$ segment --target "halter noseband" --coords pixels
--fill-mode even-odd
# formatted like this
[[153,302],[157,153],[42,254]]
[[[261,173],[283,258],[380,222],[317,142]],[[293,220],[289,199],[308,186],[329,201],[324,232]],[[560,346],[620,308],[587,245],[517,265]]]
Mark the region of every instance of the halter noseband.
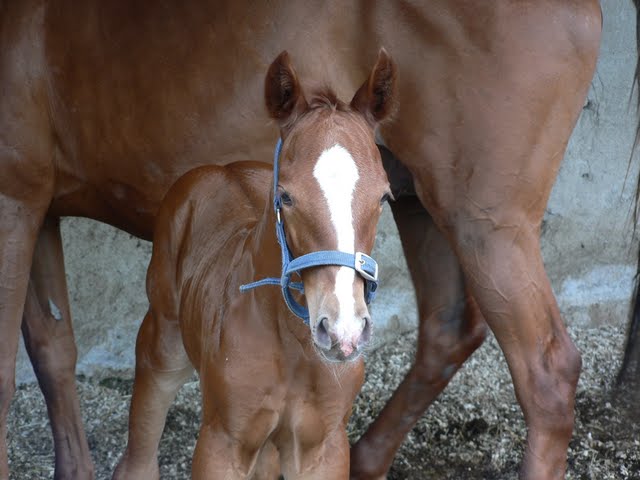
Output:
[[286,237],[280,212],[281,208],[281,200],[277,193],[279,165],[279,159],[283,141],[279,139],[275,149],[273,170],[274,174],[274,208],[276,215],[276,231],[278,242],[281,248],[282,268],[282,274],[280,278],[271,277],[240,286],[240,291],[244,292],[263,285],[280,285],[284,299],[291,312],[303,320],[305,324],[309,325],[309,312],[307,308],[299,303],[293,298],[291,288],[304,293],[303,282],[291,282],[291,276],[307,268],[330,265],[335,266],[345,266],[353,269],[365,280],[365,300],[368,305],[374,298],[378,283],[378,266],[375,260],[362,252],[350,253],[335,250],[319,251],[306,254],[297,258],[293,258],[286,241]]

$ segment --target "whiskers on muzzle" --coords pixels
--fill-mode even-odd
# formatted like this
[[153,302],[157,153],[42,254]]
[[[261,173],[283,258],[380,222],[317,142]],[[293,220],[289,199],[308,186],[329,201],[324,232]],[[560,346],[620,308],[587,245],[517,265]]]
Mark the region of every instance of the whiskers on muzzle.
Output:
[[315,348],[325,361],[335,363],[350,362],[359,358],[366,349],[371,340],[373,327],[369,315],[362,316],[359,320],[330,317],[322,314],[317,321],[312,324],[312,336]]

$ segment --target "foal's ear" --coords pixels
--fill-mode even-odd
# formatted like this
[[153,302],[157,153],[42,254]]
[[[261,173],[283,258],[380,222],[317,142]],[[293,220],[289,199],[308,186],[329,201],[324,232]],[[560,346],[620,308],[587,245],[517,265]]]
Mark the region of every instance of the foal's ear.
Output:
[[287,51],[283,51],[273,62],[269,68],[265,80],[265,99],[267,108],[269,115],[279,123],[283,139],[291,128],[297,117],[307,109],[307,103],[303,94],[295,71],[292,65]]
[[373,128],[380,122],[389,116],[395,110],[396,68],[394,62],[384,48],[380,48],[377,60],[368,78],[358,90],[351,102],[351,107],[363,114]]

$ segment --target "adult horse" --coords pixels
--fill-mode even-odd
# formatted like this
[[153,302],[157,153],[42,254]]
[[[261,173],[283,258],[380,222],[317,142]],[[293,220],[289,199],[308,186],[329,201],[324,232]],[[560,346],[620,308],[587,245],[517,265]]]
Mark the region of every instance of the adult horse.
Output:
[[549,193],[593,74],[601,36],[601,13],[597,0],[494,1],[438,0],[430,2],[270,2],[194,1],[183,4],[130,1],[29,0],[0,3],[0,240],[0,439],[0,479],[8,478],[5,437],[7,412],[14,387],[14,365],[21,319],[27,349],[46,398],[54,434],[57,478],[88,477],[92,469],[79,415],[74,383],[75,356],[57,219],[64,215],[80,215],[100,220],[147,239],[161,198],[176,178],[193,167],[215,161],[224,164],[246,158],[267,159],[278,135],[274,124],[254,109],[260,99],[263,71],[280,50],[287,48],[297,64],[302,85],[329,84],[344,98],[361,83],[379,47],[384,45],[398,64],[399,103],[396,118],[380,130],[379,141],[389,150],[392,189],[416,194],[399,198],[392,207],[416,290],[419,309],[419,345],[414,365],[381,415],[352,449],[353,478],[383,478],[402,439],[468,356],[483,342],[486,320],[504,351],[529,431],[521,476],[532,479],[562,478],[566,467],[566,452],[573,425],[574,392],[580,369],[580,356],[567,335],[542,262],[539,245],[540,225]]

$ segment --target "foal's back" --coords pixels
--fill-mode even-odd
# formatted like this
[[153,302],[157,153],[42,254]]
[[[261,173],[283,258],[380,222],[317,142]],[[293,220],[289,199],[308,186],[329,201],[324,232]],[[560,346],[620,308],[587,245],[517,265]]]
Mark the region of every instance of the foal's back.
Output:
[[166,305],[167,299],[172,305],[171,311],[177,317],[188,319],[193,318],[192,313],[198,312],[198,317],[217,315],[209,310],[224,308],[229,290],[238,291],[228,283],[233,283],[233,267],[240,257],[247,237],[262,214],[268,202],[272,168],[267,164],[256,162],[238,162],[224,167],[216,166],[204,166],[190,171],[181,177],[171,188],[163,200],[155,226],[153,255],[149,269],[147,280],[148,295],[152,304]]

